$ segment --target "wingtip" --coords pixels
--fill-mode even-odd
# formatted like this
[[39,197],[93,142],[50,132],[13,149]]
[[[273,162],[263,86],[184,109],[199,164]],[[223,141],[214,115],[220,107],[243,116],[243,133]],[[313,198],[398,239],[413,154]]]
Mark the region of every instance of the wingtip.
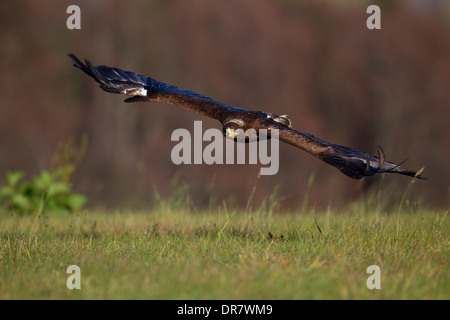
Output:
[[84,70],[86,66],[82,63],[76,55],[72,53],[68,53],[67,55],[72,59],[74,63],[73,66],[74,66],[80,69]]
[[422,175],[422,174],[425,169],[425,167],[423,167],[417,171],[414,175],[414,178],[416,178],[424,180],[428,180],[428,178],[423,176]]
[[73,53],[68,53],[67,55],[73,60],[76,62],[79,61],[78,57]]
[[389,172],[397,173],[408,176],[414,179],[427,180],[428,180],[428,177],[423,176],[422,174],[424,170],[424,167],[419,170],[415,171],[403,170],[403,169],[391,171],[386,171]]

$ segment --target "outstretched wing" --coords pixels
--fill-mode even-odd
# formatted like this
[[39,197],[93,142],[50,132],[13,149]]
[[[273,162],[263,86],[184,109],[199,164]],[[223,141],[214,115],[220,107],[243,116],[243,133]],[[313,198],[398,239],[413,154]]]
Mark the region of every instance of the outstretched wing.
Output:
[[68,55],[74,62],[74,66],[80,69],[100,84],[100,88],[108,92],[128,95],[132,97],[126,99],[125,102],[154,101],[166,103],[190,110],[221,121],[230,113],[243,111],[243,109],[230,106],[193,92],[175,87],[155,80],[149,77],[132,72],[106,66],[94,66],[89,60],[85,59],[85,64],[78,59],[73,53]]
[[370,176],[377,173],[396,173],[413,177],[424,179],[421,175],[421,171],[406,170],[401,167],[401,164],[397,164],[390,162],[384,160],[384,153],[380,146],[378,146],[378,157],[361,151],[356,149],[338,145],[330,145],[329,150],[321,156],[321,159],[327,163],[336,167],[343,173],[351,178],[358,179],[364,176]]
[[420,175],[422,170],[416,171],[403,169],[400,165],[391,162],[385,161],[385,156],[382,148],[378,146],[378,157],[359,150],[344,146],[329,143],[323,140],[317,138],[307,133],[301,132],[295,129],[281,126],[277,124],[279,131],[279,138],[283,141],[306,151],[327,163],[337,168],[346,175],[354,179],[359,179],[365,176],[370,176],[377,173],[396,173],[422,179],[426,179]]

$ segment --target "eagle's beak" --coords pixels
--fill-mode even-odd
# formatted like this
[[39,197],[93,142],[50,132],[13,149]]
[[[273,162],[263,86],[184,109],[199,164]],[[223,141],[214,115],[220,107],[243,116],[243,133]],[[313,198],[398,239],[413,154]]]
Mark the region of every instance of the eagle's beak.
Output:
[[240,132],[235,132],[235,130],[230,128],[227,128],[226,131],[226,137],[232,137],[232,138],[240,134],[238,133]]

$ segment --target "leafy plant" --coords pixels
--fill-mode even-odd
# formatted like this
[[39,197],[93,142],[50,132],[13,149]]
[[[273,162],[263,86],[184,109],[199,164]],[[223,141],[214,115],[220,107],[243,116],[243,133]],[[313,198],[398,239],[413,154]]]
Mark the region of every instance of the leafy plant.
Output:
[[39,214],[45,212],[54,212],[63,213],[72,212],[81,209],[86,202],[86,198],[82,195],[73,193],[71,189],[70,178],[72,174],[80,162],[84,155],[87,147],[87,135],[82,135],[80,146],[76,146],[73,139],[59,144],[52,160],[50,171],[43,170],[39,175],[30,180],[24,180],[25,175],[23,171],[9,172],[6,175],[6,185],[0,188],[0,205],[4,205],[10,209],[25,214]]
[[11,210],[17,211],[23,214],[29,214],[47,212],[67,213],[81,209],[86,202],[86,198],[82,195],[73,193],[70,185],[64,180],[64,173],[61,169],[50,172],[43,170],[40,175],[35,177],[31,180],[23,180],[25,173],[20,171],[6,173],[6,185],[0,188],[0,204],[7,206]]

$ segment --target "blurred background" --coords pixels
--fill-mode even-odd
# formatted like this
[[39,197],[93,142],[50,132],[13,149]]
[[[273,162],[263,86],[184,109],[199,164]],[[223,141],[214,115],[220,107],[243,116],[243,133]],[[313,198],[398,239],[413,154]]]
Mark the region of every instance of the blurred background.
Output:
[[[403,167],[411,169],[425,168],[426,181],[416,181],[407,194],[408,203],[429,207],[446,208],[449,200],[450,80],[450,2],[425,0],[353,1],[258,1],[254,0],[200,1],[97,0],[93,1],[8,0],[0,2],[0,186],[4,181],[6,171],[23,170],[32,175],[51,167],[60,147],[71,143],[84,151],[71,178],[74,190],[86,195],[92,208],[146,208],[162,197],[168,197],[181,188],[194,210],[225,201],[228,205],[245,206],[251,197],[255,207],[268,200],[274,200],[281,209],[294,211],[306,204],[313,207],[341,206],[366,196],[375,189],[379,196],[398,202],[412,181],[408,177],[388,174],[357,180],[350,179],[334,168],[287,144],[280,143],[280,169],[277,175],[257,177],[261,165],[173,165],[170,152],[176,143],[169,140],[174,129],[181,128],[192,130],[194,120],[203,120],[203,130],[222,127],[217,121],[171,106],[155,103],[124,104],[124,96],[110,94],[100,90],[95,82],[73,67],[66,54],[71,52],[98,65],[114,66],[150,76],[160,81],[194,91],[231,105],[280,114],[289,114],[296,128],[330,142],[353,147],[376,155],[376,144],[382,145],[388,161],[400,162],[409,159]],[[381,7],[381,30],[368,30],[366,9],[372,3]],[[66,8],[73,3],[81,8],[81,30],[68,30]]]

